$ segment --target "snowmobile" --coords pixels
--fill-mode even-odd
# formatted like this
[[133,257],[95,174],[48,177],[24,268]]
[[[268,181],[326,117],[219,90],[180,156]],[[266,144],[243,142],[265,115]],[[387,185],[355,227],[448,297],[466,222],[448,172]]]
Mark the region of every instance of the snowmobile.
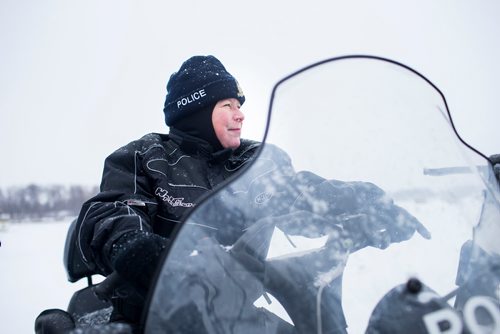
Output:
[[[265,136],[257,157],[236,177],[203,199],[174,233],[173,241],[161,262],[142,316],[143,333],[500,333],[499,283],[500,279],[500,193],[499,188],[500,156],[488,157],[464,141],[457,133],[444,95],[429,79],[409,66],[390,59],[367,55],[348,55],[324,60],[305,67],[285,77],[274,86],[271,96]],[[132,333],[127,324],[108,323],[111,306],[108,297],[120,282],[113,273],[100,283],[92,285],[92,272],[80,258],[76,237],[78,228],[74,223],[68,232],[65,256],[68,279],[73,282],[88,277],[90,286],[75,293],[67,310],[76,324],[71,333]]]

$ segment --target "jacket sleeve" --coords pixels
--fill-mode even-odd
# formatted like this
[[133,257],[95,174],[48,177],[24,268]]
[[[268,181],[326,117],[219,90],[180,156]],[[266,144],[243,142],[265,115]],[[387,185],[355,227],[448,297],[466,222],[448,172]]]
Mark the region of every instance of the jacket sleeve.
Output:
[[102,180],[99,194],[85,202],[79,214],[76,230],[77,236],[76,241],[78,249],[84,261],[91,270],[101,274],[106,275],[113,271],[109,257],[113,243],[125,233],[136,230],[152,231],[152,219],[156,212],[157,203],[153,195],[148,188],[148,180],[141,167],[141,151],[140,142],[132,142],[132,143],[114,152],[105,161]]

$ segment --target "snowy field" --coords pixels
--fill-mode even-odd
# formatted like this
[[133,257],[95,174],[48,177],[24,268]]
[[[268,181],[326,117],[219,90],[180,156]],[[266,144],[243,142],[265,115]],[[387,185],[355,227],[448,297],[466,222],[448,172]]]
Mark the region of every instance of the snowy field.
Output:
[[87,284],[85,280],[73,284],[67,281],[63,261],[63,252],[67,229],[71,220],[61,222],[25,223],[16,224],[0,222],[0,289],[1,293],[0,304],[0,333],[34,333],[34,321],[38,314],[45,309],[52,308],[66,309],[73,292]]
[[[462,209],[472,202],[476,202],[475,208],[479,206],[480,198],[468,197],[451,205],[447,201],[433,200],[419,205],[411,210],[433,234],[432,240],[426,240],[417,234],[408,241],[392,245],[386,250],[367,248],[350,256],[344,273],[343,296],[343,306],[349,326],[349,333],[363,333],[373,308],[388,290],[397,285],[403,283],[414,274],[428,284],[442,296],[453,290],[460,247],[466,239],[470,238],[471,226],[465,222],[473,221],[478,212],[467,212]],[[0,223],[0,284],[1,288],[0,311],[0,333],[34,333],[34,319],[43,309],[54,308],[66,309],[73,292],[87,285],[85,279],[73,284],[67,281],[63,261],[63,252],[67,229],[71,220],[60,222],[19,223]],[[413,206],[409,203],[405,203],[408,210]]]

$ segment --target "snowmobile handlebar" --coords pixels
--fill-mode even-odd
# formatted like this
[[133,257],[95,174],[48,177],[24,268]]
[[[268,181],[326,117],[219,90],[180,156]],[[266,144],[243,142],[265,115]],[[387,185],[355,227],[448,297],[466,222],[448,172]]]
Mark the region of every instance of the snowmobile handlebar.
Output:
[[[466,174],[472,172],[470,167],[464,166],[456,166],[454,167],[430,168],[424,168],[423,173],[430,176],[439,176],[455,174]],[[489,157],[489,162],[490,162],[497,182],[500,184],[500,154],[496,154]],[[476,166],[479,172],[486,174],[488,171],[488,166]]]

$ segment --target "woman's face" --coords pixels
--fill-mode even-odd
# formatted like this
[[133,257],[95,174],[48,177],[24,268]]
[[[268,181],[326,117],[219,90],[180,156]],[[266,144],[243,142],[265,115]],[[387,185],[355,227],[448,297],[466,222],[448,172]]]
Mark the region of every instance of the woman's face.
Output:
[[240,141],[241,131],[244,115],[240,109],[241,106],[239,101],[234,98],[227,98],[229,99],[224,99],[217,102],[212,113],[212,123],[218,140],[224,148],[230,148],[234,149],[240,146]]

